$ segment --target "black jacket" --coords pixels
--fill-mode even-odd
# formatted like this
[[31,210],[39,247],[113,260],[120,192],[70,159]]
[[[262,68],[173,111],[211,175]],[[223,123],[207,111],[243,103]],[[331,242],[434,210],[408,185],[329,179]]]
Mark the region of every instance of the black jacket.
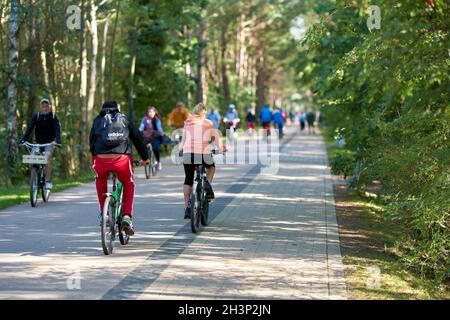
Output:
[[129,137],[128,142],[120,145],[111,149],[103,144],[101,137],[102,123],[102,119],[106,114],[108,112],[114,114],[119,111],[116,109],[102,109],[99,115],[94,119],[92,128],[91,128],[89,140],[90,144],[90,151],[93,156],[100,154],[126,154],[131,155],[132,151],[132,143],[136,148],[138,153],[143,160],[148,160],[148,155],[145,148],[142,136],[138,129],[129,121],[127,117],[125,117],[129,132]]
[[36,143],[43,144],[50,143],[54,141],[59,144],[61,143],[61,136],[59,119],[51,111],[47,114],[43,114],[42,112],[37,112],[39,113],[34,114],[21,141],[27,141],[29,138],[33,130],[34,129]]

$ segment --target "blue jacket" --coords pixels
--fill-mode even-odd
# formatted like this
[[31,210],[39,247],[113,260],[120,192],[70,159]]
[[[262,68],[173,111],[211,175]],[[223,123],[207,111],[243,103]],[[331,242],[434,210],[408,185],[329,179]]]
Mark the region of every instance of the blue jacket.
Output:
[[259,117],[260,117],[261,122],[271,122],[273,120],[273,116],[271,111],[270,110],[268,106],[264,106],[260,113]]
[[210,120],[216,128],[218,128],[220,127],[220,123],[221,117],[218,111],[212,112],[211,111],[206,115],[206,119]]
[[282,125],[284,124],[283,115],[282,117],[282,112],[278,111],[277,111],[273,113],[273,119],[274,123]]
[[[143,132],[147,128],[147,124],[148,125],[152,126],[152,122],[148,117],[144,116],[139,127],[139,131]],[[156,130],[162,135],[164,135],[164,132],[162,127],[162,123],[160,119],[158,117],[156,120]],[[155,128],[150,128],[153,130],[155,130]]]

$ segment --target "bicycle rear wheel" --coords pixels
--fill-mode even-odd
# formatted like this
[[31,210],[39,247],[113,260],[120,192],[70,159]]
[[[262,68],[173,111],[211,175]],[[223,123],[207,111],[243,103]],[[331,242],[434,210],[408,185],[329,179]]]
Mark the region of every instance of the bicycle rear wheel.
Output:
[[197,201],[197,195],[198,194],[194,193],[191,196],[190,202],[191,208],[191,229],[193,233],[197,233],[199,230],[200,226],[200,222],[201,208],[199,204],[199,201]]
[[38,193],[38,174],[36,166],[31,168],[30,177],[30,203],[32,207],[36,207],[37,203]]
[[105,201],[102,214],[101,234],[102,244],[103,251],[105,255],[113,254],[115,235],[115,225],[114,216],[115,206],[113,198],[110,196],[108,196]]
[[209,210],[209,202],[206,198],[206,195],[204,195],[204,197],[202,201],[203,205],[202,206],[201,223],[204,226],[208,226],[209,222],[208,220]]

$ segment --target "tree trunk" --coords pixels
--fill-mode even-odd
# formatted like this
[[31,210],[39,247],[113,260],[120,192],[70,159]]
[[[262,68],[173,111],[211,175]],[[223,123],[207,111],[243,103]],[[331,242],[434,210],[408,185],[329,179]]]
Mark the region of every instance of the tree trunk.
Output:
[[20,0],[10,0],[11,7],[8,36],[9,40],[8,51],[8,76],[9,80],[7,96],[8,113],[7,118],[7,142],[8,182],[10,184],[18,154],[17,134],[16,129],[17,113],[17,75],[19,54],[17,46],[17,37],[20,23],[19,20]]
[[39,33],[37,27],[36,13],[34,7],[36,4],[36,0],[29,1],[30,13],[29,40],[29,54],[28,61],[30,85],[28,96],[28,101],[27,120],[29,121],[34,113],[37,102],[37,94],[38,72],[38,68],[40,64],[40,58],[39,54],[40,50],[40,40]]
[[97,63],[98,49],[98,43],[97,20],[96,16],[97,12],[97,8],[95,4],[94,0],[90,0],[90,22],[91,44],[91,59],[90,63],[89,84],[89,91],[87,105],[87,124],[90,124],[92,121],[93,111],[95,102],[96,82]]
[[256,87],[256,93],[257,99],[256,104],[258,114],[265,103],[265,90],[266,88],[265,83],[266,79],[265,70],[265,51],[263,47],[259,50],[259,56],[257,62],[257,66]]
[[105,80],[106,60],[106,55],[107,41],[109,25],[109,20],[107,16],[105,23],[103,31],[102,48],[102,53],[101,51],[102,57],[101,62],[100,79],[100,83],[99,87],[100,91],[100,96],[101,102],[105,102]]
[[227,73],[226,54],[227,47],[226,32],[226,27],[224,26],[221,31],[221,39],[220,43],[221,53],[221,84],[223,100],[225,105],[225,108],[230,102],[230,94],[228,77]]
[[197,58],[197,82],[196,99],[196,103],[205,102],[205,97],[204,93],[205,93],[204,89],[206,72],[205,73],[206,58],[205,49],[206,33],[204,20],[202,17],[200,22],[198,38],[199,46]]
[[118,23],[120,13],[121,1],[122,0],[119,0],[118,3],[116,15],[115,19],[114,24],[112,35],[110,51],[109,65],[108,68],[108,100],[112,100],[113,98],[113,92],[112,94],[113,86],[113,72],[114,54],[115,42]]
[[137,51],[137,41],[133,40],[132,48],[130,71],[129,77],[128,92],[128,109],[130,121],[133,121],[134,103],[134,87],[135,71],[136,67]]
[[86,148],[87,144],[87,129],[88,131],[87,124],[88,118],[86,104],[87,80],[87,52],[85,32],[85,12],[84,1],[82,1],[82,6],[80,38],[80,84],[79,99],[81,119],[81,124],[80,128],[81,132],[80,137],[81,141],[80,142],[80,167],[83,171],[87,169],[88,165],[87,158],[87,152]]

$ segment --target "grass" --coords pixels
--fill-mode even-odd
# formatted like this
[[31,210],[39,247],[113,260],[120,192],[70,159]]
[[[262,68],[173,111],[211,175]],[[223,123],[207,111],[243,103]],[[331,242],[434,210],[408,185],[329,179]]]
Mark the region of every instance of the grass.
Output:
[[[0,187],[0,209],[2,209],[18,204],[29,201],[29,187],[28,183],[25,179],[23,184],[17,185],[12,186],[14,187]],[[52,193],[57,192],[69,188],[81,185],[83,183],[89,182],[93,181],[93,173],[85,174],[81,176],[71,178],[67,179],[55,178],[54,177]]]
[[[336,211],[342,252],[349,299],[370,300],[441,299],[450,300],[450,291],[446,290],[436,291],[431,280],[426,279],[406,268],[402,262],[402,255],[395,248],[395,241],[402,231],[402,226],[383,218],[384,209],[380,201],[364,197],[356,191],[349,189],[347,185],[335,185]],[[346,152],[341,148],[336,147],[332,138],[328,137],[326,140],[330,162],[340,152]]]

